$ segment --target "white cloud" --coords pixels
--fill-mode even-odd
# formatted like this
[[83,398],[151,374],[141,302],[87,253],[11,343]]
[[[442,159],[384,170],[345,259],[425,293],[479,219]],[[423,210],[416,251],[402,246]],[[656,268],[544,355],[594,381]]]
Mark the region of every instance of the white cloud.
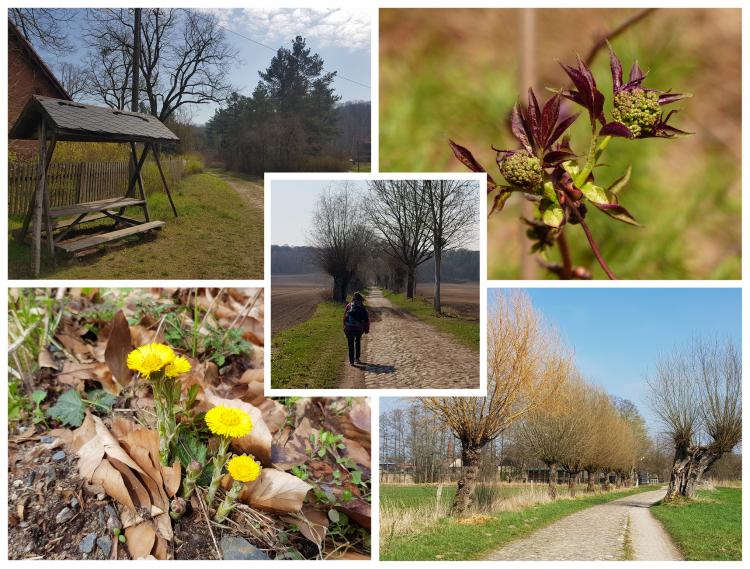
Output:
[[370,33],[371,23],[368,11],[348,8],[313,9],[291,8],[255,8],[253,9],[233,9],[211,10],[223,26],[273,47],[288,46],[293,38],[298,35],[305,37],[310,45],[316,47],[332,47],[343,48],[353,52],[370,49]]

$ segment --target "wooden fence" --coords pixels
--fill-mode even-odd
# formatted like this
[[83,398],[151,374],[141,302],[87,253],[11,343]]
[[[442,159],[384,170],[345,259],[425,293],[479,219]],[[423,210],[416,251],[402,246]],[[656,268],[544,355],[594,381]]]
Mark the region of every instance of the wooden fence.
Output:
[[[50,194],[51,208],[122,196],[125,194],[132,170],[132,164],[128,162],[63,162],[50,164],[47,177]],[[8,198],[8,215],[24,215],[38,183],[38,163],[9,163]],[[151,193],[164,191],[155,162],[148,161],[143,168],[142,175],[147,196]],[[182,180],[184,168],[184,161],[180,159],[162,159],[162,167],[171,189]]]

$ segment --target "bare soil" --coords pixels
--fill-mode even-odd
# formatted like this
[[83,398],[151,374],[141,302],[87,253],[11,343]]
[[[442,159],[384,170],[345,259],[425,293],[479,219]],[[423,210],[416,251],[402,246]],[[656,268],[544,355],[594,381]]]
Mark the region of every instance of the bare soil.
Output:
[[311,317],[317,306],[330,292],[330,279],[327,275],[311,273],[313,274],[289,275],[273,275],[271,281],[271,332],[272,336],[283,330],[305,321]]
[[[480,291],[478,282],[468,282],[464,283],[441,283],[441,303],[444,309],[455,311],[458,315],[479,320],[479,297]],[[416,291],[417,295],[430,301],[433,299],[434,287],[433,283],[418,283]]]

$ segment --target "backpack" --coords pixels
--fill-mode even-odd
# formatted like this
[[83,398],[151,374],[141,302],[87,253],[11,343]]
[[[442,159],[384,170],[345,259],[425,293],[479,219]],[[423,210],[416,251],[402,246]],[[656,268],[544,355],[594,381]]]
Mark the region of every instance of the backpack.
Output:
[[364,325],[367,315],[365,308],[360,304],[351,304],[347,311],[345,320],[347,328],[353,330],[364,330]]

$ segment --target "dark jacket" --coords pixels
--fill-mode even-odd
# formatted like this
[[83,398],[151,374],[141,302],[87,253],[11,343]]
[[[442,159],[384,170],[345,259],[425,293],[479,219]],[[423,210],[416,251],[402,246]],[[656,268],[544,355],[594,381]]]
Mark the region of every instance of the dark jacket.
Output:
[[[354,301],[346,305],[343,320],[344,332],[358,332],[369,333],[370,324],[369,319],[369,315],[366,309],[362,303],[356,303]],[[356,305],[361,308],[362,317],[358,319],[356,323],[352,324],[348,318],[350,310]]]

